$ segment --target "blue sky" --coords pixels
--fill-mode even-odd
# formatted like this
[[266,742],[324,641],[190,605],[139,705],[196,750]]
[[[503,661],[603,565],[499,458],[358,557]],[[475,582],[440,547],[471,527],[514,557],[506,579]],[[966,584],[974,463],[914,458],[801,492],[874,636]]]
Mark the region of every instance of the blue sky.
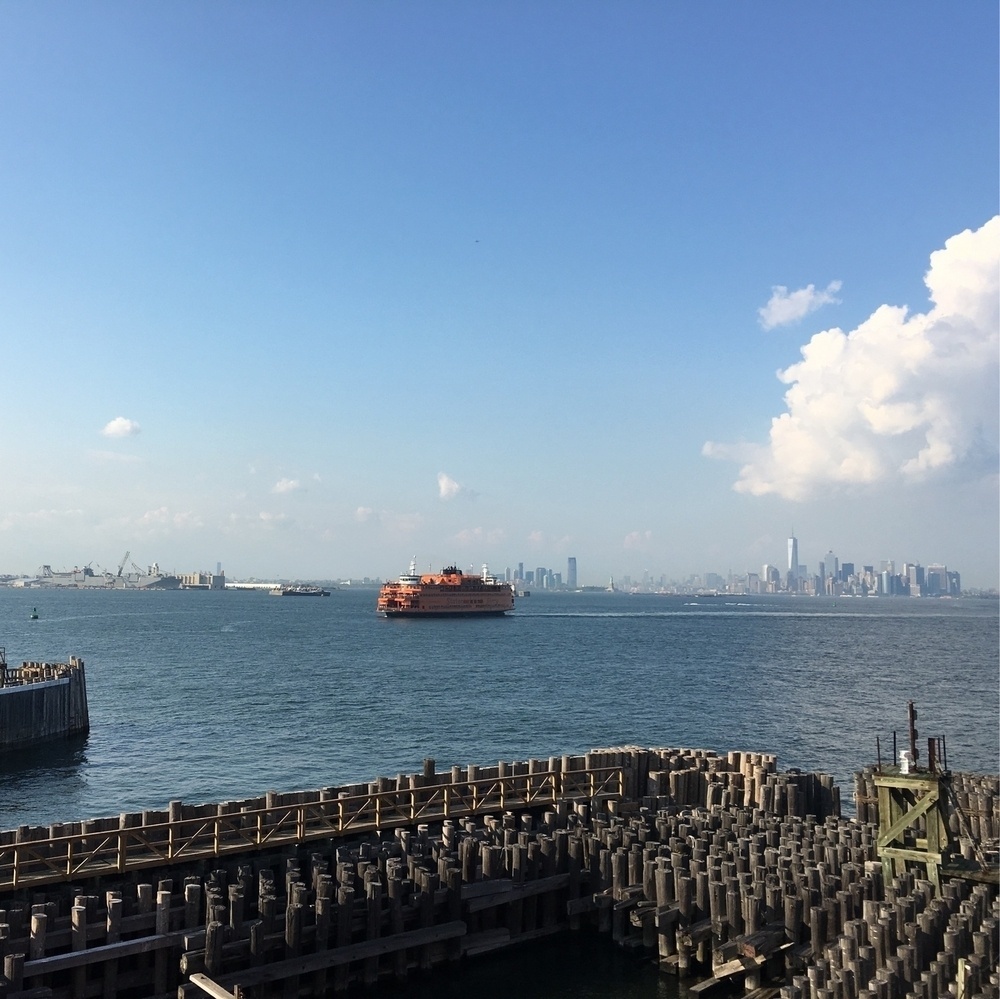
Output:
[[849,562],[944,562],[972,586],[998,585],[997,201],[998,19],[996,4],[365,3],[5,3],[0,8],[0,342],[5,395],[0,414],[0,572],[117,563],[122,553],[181,572],[223,564],[229,576],[395,576],[408,562],[554,566],[576,555],[584,583],[616,576],[758,571],[764,561],[784,566],[787,533],[800,537],[800,560],[813,570],[829,548]]

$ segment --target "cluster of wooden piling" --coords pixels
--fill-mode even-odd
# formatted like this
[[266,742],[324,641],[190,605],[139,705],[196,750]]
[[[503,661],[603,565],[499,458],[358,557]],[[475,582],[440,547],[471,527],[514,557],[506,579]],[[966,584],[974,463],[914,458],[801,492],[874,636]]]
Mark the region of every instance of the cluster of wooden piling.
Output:
[[[0,950],[5,978],[0,996],[63,999],[92,996],[200,995],[190,976],[204,974],[219,986],[251,995],[320,996],[428,970],[438,965],[563,931],[592,929],[657,961],[663,971],[687,976],[695,993],[736,978],[751,992],[769,983],[787,999],[997,999],[1000,911],[995,887],[952,879],[939,891],[909,870],[890,880],[877,856],[878,827],[868,820],[842,818],[832,784],[819,774],[778,774],[773,756],[630,748],[594,751],[590,764],[601,769],[614,753],[629,794],[563,795],[550,804],[414,823],[352,836],[338,835],[270,850],[162,867],[160,881],[135,884],[137,877],[89,878],[84,888],[50,884],[0,894]],[[434,787],[429,765],[421,789]],[[519,765],[500,764],[498,775]]]
[[877,999],[943,999],[947,997],[997,996],[998,992],[998,910],[996,894],[985,885],[954,879],[943,886],[941,896],[934,895],[931,884],[907,872],[885,887],[881,901],[866,900],[859,917],[845,922],[838,937],[831,935],[819,952],[814,950],[804,974],[792,975],[791,984],[781,989],[783,999]]
[[20,666],[11,668],[7,664],[5,658],[0,659],[0,687],[20,686],[25,684],[43,682],[48,680],[59,679],[70,676],[83,661],[73,657],[66,663],[52,663],[44,661],[23,661]]
[[758,808],[774,816],[813,814],[818,816],[839,815],[841,807],[838,789],[829,775],[795,771],[778,773],[776,756],[772,754],[734,751],[722,755],[710,750],[664,749],[653,750],[630,747],[624,750],[632,756],[640,787],[645,786],[647,796],[655,798],[654,807],[680,804],[731,807]]

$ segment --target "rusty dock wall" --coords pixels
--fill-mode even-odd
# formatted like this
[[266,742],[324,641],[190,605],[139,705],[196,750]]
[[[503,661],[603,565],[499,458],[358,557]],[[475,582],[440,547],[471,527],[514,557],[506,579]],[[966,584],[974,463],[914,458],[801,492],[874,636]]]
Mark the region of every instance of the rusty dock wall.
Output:
[[[837,790],[825,775],[781,772],[770,754],[624,747],[568,756],[437,772],[428,760],[422,773],[327,789],[204,806],[174,805],[162,812],[0,834],[0,995],[13,999],[204,995],[203,986],[245,996],[329,996],[422,973],[490,951],[564,932],[590,932],[647,955],[666,973],[684,976],[693,995],[735,981],[760,999],[869,999],[996,999],[999,913],[996,887],[950,878],[936,888],[909,870],[888,879],[877,853],[878,823],[841,816]],[[979,795],[998,783],[989,778],[975,785]],[[995,794],[988,822],[997,820]]]
[[24,747],[43,742],[88,733],[89,718],[84,661],[73,656],[67,663],[25,662],[19,667],[9,669],[4,656],[0,655],[0,752]]

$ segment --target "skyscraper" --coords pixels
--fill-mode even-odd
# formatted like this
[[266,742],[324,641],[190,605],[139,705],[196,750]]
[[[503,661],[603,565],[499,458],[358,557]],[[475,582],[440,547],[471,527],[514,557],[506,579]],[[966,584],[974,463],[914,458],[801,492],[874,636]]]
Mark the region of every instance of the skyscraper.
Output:
[[575,557],[569,557],[567,565],[567,588],[574,590],[577,588],[577,561]]
[[788,581],[789,589],[797,589],[798,571],[799,573],[798,545],[797,538],[793,536],[788,538],[787,546],[788,552]]

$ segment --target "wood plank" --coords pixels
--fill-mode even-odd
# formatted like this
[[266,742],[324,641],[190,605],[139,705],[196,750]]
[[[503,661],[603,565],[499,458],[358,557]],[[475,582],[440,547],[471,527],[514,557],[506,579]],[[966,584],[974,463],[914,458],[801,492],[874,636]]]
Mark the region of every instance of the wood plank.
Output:
[[693,924],[687,928],[678,932],[678,944],[682,943],[686,946],[696,946],[703,941],[710,938],[713,931],[711,918]]
[[206,975],[199,973],[195,973],[190,976],[190,982],[206,993],[214,999],[235,999],[234,994],[216,983]]
[[89,948],[84,950],[24,962],[24,978],[71,969],[80,968],[112,959],[154,952],[159,950],[182,947],[186,931],[181,930],[165,934],[155,935],[118,943]]
[[744,936],[737,941],[740,955],[753,958],[760,956],[768,956],[780,949],[786,941],[783,927],[768,930],[764,930]]
[[247,968],[238,972],[215,976],[215,983],[225,987],[232,986],[250,987],[282,981],[287,978],[391,953],[403,948],[416,947],[465,936],[467,932],[467,924],[462,921],[455,921],[435,926],[422,928],[334,949],[301,956],[270,964],[260,968]]
[[711,977],[693,985],[687,986],[686,990],[688,994],[699,995],[723,984],[718,978]]
[[570,874],[566,873],[519,884],[506,880],[493,883],[506,885],[503,889],[491,894],[469,899],[465,911],[473,913],[523,899],[568,887]]
[[755,970],[765,963],[766,957],[760,956],[755,958],[741,957],[736,958],[714,969],[713,970],[713,976],[717,979],[722,979],[750,971]]

